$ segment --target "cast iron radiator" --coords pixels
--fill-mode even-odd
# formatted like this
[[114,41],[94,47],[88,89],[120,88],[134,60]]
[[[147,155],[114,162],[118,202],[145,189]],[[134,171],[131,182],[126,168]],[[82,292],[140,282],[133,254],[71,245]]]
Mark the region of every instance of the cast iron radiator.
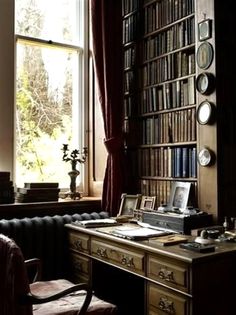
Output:
[[66,229],[64,228],[64,224],[79,220],[83,220],[104,218],[108,217],[108,212],[95,212],[90,214],[85,213],[81,214],[65,215],[59,216],[61,215],[39,217],[5,220],[7,219],[0,219],[0,233],[4,234],[14,239],[23,252],[25,259],[36,257],[42,259],[42,270],[43,268],[42,276],[43,280],[62,278],[69,278],[68,258],[68,250],[66,233]]

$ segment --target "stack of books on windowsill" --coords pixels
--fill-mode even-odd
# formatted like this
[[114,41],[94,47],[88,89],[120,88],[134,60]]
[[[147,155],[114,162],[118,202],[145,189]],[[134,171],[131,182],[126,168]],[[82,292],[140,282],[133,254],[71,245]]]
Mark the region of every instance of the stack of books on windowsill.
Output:
[[16,197],[15,196],[15,201],[20,203],[37,202],[54,201],[58,201],[60,189],[58,188],[59,184],[55,182],[51,182],[45,183],[46,182],[42,183],[25,183],[23,188],[17,188]]
[[14,190],[13,183],[10,179],[10,172],[0,172],[0,204],[5,204],[14,203]]

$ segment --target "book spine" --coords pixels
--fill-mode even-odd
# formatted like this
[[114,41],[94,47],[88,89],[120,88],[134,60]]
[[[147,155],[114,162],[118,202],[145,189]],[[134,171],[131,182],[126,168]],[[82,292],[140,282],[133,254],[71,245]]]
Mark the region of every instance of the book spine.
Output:
[[53,182],[49,182],[45,183],[47,182],[35,183],[37,182],[33,183],[33,182],[31,183],[24,183],[24,188],[57,188],[59,187],[59,183]]

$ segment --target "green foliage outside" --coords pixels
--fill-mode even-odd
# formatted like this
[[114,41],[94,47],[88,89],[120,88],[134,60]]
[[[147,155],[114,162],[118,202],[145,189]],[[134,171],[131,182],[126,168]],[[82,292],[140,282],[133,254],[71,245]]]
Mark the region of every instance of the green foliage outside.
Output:
[[[62,161],[62,154],[61,150],[64,138],[69,142],[72,136],[72,127],[71,123],[72,111],[72,52],[63,51],[62,53],[57,50],[47,47],[31,45],[31,43],[19,42],[17,48],[17,76],[16,99],[16,174],[18,181],[22,179],[22,183],[28,181],[54,181],[65,182],[66,175],[69,170],[69,165]],[[31,0],[17,0],[17,13],[19,17],[17,20],[17,33],[37,37],[44,23],[43,16],[37,6],[37,1]],[[66,62],[57,65],[64,71],[62,78],[63,86],[59,86],[53,85],[52,79],[58,80],[56,73],[48,70],[50,65],[50,56],[53,63],[58,58]]]

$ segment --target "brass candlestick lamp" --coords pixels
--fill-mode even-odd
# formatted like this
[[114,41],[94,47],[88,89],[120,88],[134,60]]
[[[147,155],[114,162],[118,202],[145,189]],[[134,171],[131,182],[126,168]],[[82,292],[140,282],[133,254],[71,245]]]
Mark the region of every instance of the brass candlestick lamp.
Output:
[[63,161],[71,163],[72,169],[68,174],[70,177],[71,182],[70,183],[70,191],[65,194],[65,198],[69,197],[74,200],[78,199],[82,198],[81,197],[80,193],[76,191],[76,179],[77,177],[80,173],[76,168],[77,163],[84,164],[86,160],[86,158],[88,154],[88,150],[85,146],[80,154],[79,150],[75,149],[76,150],[71,151],[71,153],[67,152],[69,151],[68,144],[63,144],[63,149],[62,147],[63,155]]

